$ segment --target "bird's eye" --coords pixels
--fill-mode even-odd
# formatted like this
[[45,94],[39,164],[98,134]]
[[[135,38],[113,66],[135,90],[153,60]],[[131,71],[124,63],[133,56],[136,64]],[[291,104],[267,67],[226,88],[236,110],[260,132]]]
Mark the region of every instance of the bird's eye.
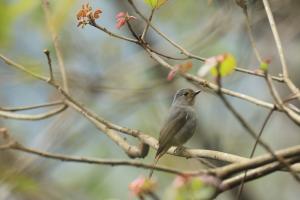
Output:
[[186,92],[182,95],[187,96],[188,94],[188,92]]

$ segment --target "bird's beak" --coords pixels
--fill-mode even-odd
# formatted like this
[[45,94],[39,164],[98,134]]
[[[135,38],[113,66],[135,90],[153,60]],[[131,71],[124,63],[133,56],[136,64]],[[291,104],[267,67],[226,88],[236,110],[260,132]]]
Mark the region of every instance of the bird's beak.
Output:
[[194,92],[194,97],[202,91],[200,90],[198,90]]

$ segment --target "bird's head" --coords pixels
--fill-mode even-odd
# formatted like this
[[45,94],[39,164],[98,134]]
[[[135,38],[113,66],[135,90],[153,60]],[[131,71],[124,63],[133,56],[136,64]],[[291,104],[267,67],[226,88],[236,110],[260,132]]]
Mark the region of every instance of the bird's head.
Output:
[[200,93],[202,91],[200,90],[194,91],[191,89],[181,89],[177,91],[174,97],[173,103],[171,104],[176,105],[193,105],[195,100],[196,95]]

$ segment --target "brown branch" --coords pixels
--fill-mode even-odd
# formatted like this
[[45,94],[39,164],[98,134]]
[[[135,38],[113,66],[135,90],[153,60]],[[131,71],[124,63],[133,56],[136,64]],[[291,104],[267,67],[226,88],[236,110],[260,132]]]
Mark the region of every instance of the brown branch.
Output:
[[7,64],[24,72],[32,76],[33,77],[43,81],[47,81],[48,79],[47,77],[36,74],[27,69],[23,66],[17,63],[16,63],[8,58],[4,56],[1,54],[0,53],[0,58]]
[[297,113],[296,113],[295,109],[289,107],[285,105],[284,104],[274,85],[270,77],[266,72],[266,77],[265,79],[269,88],[271,95],[275,101],[277,106],[279,110],[280,109],[294,122],[298,125],[300,125],[300,115]]
[[[259,139],[260,139],[264,129],[265,129],[266,125],[274,111],[274,109],[271,109],[266,118],[263,123],[263,124],[260,130],[257,138],[258,138],[257,140],[256,140],[251,152],[250,157],[251,159],[254,155],[254,153],[258,144],[258,140]],[[241,184],[238,192],[237,199],[239,200],[241,196],[244,186],[244,184],[247,174],[247,169],[244,173],[244,177],[242,181],[241,180]]]
[[141,36],[141,40],[144,40],[146,35],[149,28],[149,26],[153,17],[155,10],[155,8],[152,8],[151,13],[149,17],[149,19],[147,19],[146,25]]
[[104,32],[113,37],[123,40],[134,43],[138,43],[138,40],[130,38],[120,35],[119,35],[108,30],[106,28],[99,25],[94,21],[89,21],[89,24],[98,29]]
[[[278,162],[274,162],[252,170],[250,170],[245,178],[245,182],[247,182],[267,175],[285,167],[282,163]],[[221,187],[221,188],[225,188],[221,191],[223,192],[231,189],[241,184],[241,182],[244,178],[244,176],[245,175],[241,174],[240,175],[230,178],[222,182]],[[292,164],[300,161],[300,156],[296,156],[298,157],[291,158],[286,160],[286,161],[288,164]]]
[[[237,163],[229,165],[219,168],[219,172],[217,175],[222,178],[226,178],[236,173],[241,172],[248,169],[253,169],[273,162],[277,162],[277,158],[276,158],[268,153],[260,156],[255,157],[246,161],[244,161]],[[278,150],[274,153],[277,157],[281,157],[287,159],[287,158],[298,157],[300,154],[300,145],[295,146],[280,150]]]
[[[262,77],[264,78],[265,76],[266,75],[262,72],[255,71],[242,68],[235,68],[235,71],[243,73],[252,75]],[[272,77],[270,78],[276,81],[281,82],[283,83],[284,81],[282,77],[273,76],[269,76]]]
[[36,109],[41,108],[50,107],[60,105],[65,103],[62,101],[54,101],[54,102],[42,104],[33,105],[29,106],[12,107],[0,107],[0,112],[1,110],[4,111],[15,112],[20,111]]
[[52,63],[50,55],[50,51],[47,49],[45,49],[44,52],[45,56],[46,55],[48,63],[50,77],[49,80],[49,82],[54,81],[53,69],[52,68]]
[[[253,97],[230,90],[223,88],[221,89],[224,94],[239,98],[250,102],[263,107],[270,109],[271,109],[275,106],[273,104],[257,99]],[[180,75],[187,79],[186,80],[190,81],[198,86],[202,86],[213,90],[216,92],[218,88],[216,84],[213,83],[201,78],[197,76],[192,75],[188,73],[185,74]],[[143,46],[150,55],[153,58],[158,62],[165,67],[169,69],[173,69],[173,67],[166,62],[157,55],[155,54],[160,54],[152,49],[152,48],[149,49],[147,45],[142,41],[141,41],[137,40],[130,41]],[[111,33],[103,27],[101,27],[99,29],[109,34]],[[96,27],[100,27],[94,21],[91,25]],[[138,37],[132,29],[130,31],[133,33],[135,38],[139,38]],[[127,22],[129,28],[130,30],[130,24]],[[162,55],[162,56],[167,57],[166,55]]]
[[63,105],[60,107],[47,112],[40,114],[21,114],[5,111],[1,111],[0,109],[0,117],[12,119],[21,120],[27,120],[32,121],[45,119],[51,117],[60,113],[64,111],[67,107],[66,105]]
[[[7,130],[2,128],[0,132],[5,138],[8,144],[1,145],[0,148],[2,150],[6,150],[11,149],[26,152],[32,154],[38,155],[44,157],[63,161],[84,163],[115,166],[122,165],[144,168],[145,169],[154,169],[156,170],[174,174],[196,176],[206,174],[210,174],[215,175],[218,177],[226,177],[231,174],[239,172],[246,169],[254,168],[258,169],[262,167],[267,166],[271,163],[271,164],[278,163],[272,156],[268,155],[259,156],[250,160],[241,163],[237,163],[231,164],[227,166],[213,169],[206,170],[202,169],[195,171],[179,171],[175,169],[164,167],[159,166],[155,166],[138,162],[123,160],[99,159],[84,157],[68,156],[60,154],[55,154],[38,150],[36,149],[26,147],[20,144],[13,139],[7,132]],[[284,157],[288,159],[288,162],[293,159],[298,159],[300,151],[300,145],[281,150],[276,152],[276,155]],[[276,171],[277,169],[272,170],[267,172],[270,173]],[[299,161],[297,160],[291,162],[292,163]],[[266,174],[262,172],[261,176]],[[245,181],[249,181],[247,177]]]
[[[56,154],[43,151],[31,148],[26,147],[18,143],[11,138],[7,144],[0,146],[0,150],[6,150],[10,149],[24,152],[37,155],[42,157],[64,161],[91,164],[105,165],[114,166],[129,166],[147,169],[152,169],[168,173],[180,175],[187,175],[196,176],[206,174],[210,174],[215,175],[218,177],[223,177],[219,175],[226,176],[233,173],[233,172],[237,172],[237,169],[240,168],[240,170],[249,169],[250,167],[257,166],[254,170],[259,172],[259,177],[266,175],[279,169],[284,167],[277,168],[281,165],[277,161],[271,163],[267,163],[275,159],[267,155],[268,156],[261,156],[253,159],[246,162],[232,164],[226,167],[221,167],[213,169],[207,170],[202,169],[195,171],[181,171],[171,168],[160,166],[155,166],[134,161],[120,160],[91,158],[87,157],[69,156],[60,154]],[[291,164],[299,161],[299,156],[300,149],[299,145],[291,149],[287,149],[276,152],[276,154],[291,156],[297,151],[297,155],[286,160]],[[222,184],[227,190],[230,186],[229,182],[233,179],[226,179]],[[258,171],[262,168],[269,168],[269,166],[276,164],[276,168],[272,168],[267,171]],[[251,170],[246,177],[246,181],[254,180],[249,178],[253,173]]]
[[[271,109],[274,107],[274,104],[260,100],[256,98],[240,93],[230,90],[223,88],[221,88],[222,93],[227,95],[239,98],[247,101],[252,103],[266,108]],[[200,86],[205,87],[211,89],[216,92],[217,92],[218,88],[219,87],[215,84],[199,77],[188,73],[183,74],[182,72],[181,74],[179,75],[183,77],[187,80],[190,81],[199,87]],[[173,66],[172,66],[160,57],[149,50],[146,50],[150,56],[152,58],[164,67],[171,70],[173,69]]]
[[[288,72],[288,69],[282,46],[281,42],[277,28],[273,15],[271,10],[270,5],[268,0],[263,0],[264,7],[268,18],[269,22],[274,38],[277,49],[282,67],[283,77],[285,82],[291,91],[295,94],[296,94],[300,93],[299,88],[296,87],[294,83],[290,80]],[[298,98],[300,101],[300,96]]]
[[268,152],[282,164],[286,167],[293,177],[299,182],[300,182],[300,178],[298,175],[290,166],[281,156],[277,156],[273,151],[270,146],[263,141],[259,138],[258,137],[255,132],[251,127],[243,118],[228,101],[220,91],[219,94],[219,95],[224,104],[231,112],[240,123],[245,129],[251,135],[253,139],[257,140],[258,143]]
[[[32,148],[26,147],[18,143],[11,143],[4,146],[0,146],[1,150],[5,150],[9,149],[16,150],[36,155],[47,158],[64,161],[71,162],[83,163],[92,164],[104,165],[115,166],[133,166],[138,168],[151,169],[155,169],[155,170],[173,174],[181,175],[185,174],[184,173],[175,169],[170,168],[161,166],[154,166],[149,164],[145,164],[140,162],[123,160],[103,159],[85,157],[71,156],[64,155],[60,154],[56,154],[38,150]],[[207,172],[203,170],[203,174]]]
[[[85,116],[99,128],[105,133],[109,131],[109,133],[118,134],[109,130],[112,130],[128,134],[137,138],[144,143],[149,144],[152,148],[157,148],[158,144],[157,140],[146,134],[145,134],[140,131],[120,126],[107,121],[101,118],[94,113],[91,112],[87,109],[83,107],[68,94],[59,86],[54,83],[47,82],[47,79],[43,80],[48,84],[53,86],[66,98],[66,102],[76,110]],[[249,159],[238,156],[221,152],[208,150],[188,149],[179,154],[175,152],[176,147],[173,147],[167,152],[174,155],[181,156],[189,158],[193,157],[208,158],[220,160],[228,162],[241,162],[246,161]],[[35,77],[36,75],[26,71],[22,65],[17,64],[17,68],[21,70],[30,75]],[[293,169],[300,171],[300,167],[297,166]],[[123,145],[123,140],[120,145]],[[126,150],[131,149],[129,148],[125,148]]]

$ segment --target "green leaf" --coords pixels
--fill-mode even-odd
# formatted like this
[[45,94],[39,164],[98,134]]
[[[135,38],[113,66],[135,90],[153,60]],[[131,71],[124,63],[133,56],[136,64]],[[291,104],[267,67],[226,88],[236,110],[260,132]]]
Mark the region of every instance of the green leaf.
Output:
[[155,9],[160,7],[168,0],[145,0],[145,1],[151,8]]
[[192,191],[195,191],[196,193],[196,191],[201,189],[203,185],[202,181],[199,179],[194,179],[191,181],[191,185]]
[[264,71],[268,71],[269,65],[269,63],[265,61],[264,60],[261,64],[260,62],[260,69]]
[[219,66],[220,73],[221,77],[227,76],[231,74],[234,70],[236,66],[236,61],[235,57],[232,54],[226,53],[225,54],[218,56],[217,61],[218,59],[218,64],[212,68],[211,69],[210,71],[213,76],[217,76],[218,75],[217,66]]

